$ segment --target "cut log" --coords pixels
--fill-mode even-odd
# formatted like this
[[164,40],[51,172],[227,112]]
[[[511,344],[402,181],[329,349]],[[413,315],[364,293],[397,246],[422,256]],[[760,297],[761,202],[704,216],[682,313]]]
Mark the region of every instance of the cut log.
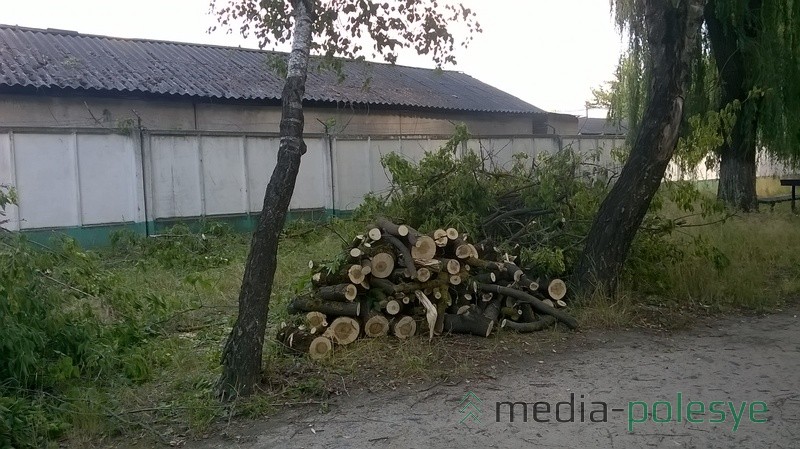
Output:
[[376,221],[377,226],[387,233],[388,233],[397,237],[405,237],[409,234],[409,230],[408,226],[404,225],[399,225],[395,224],[387,219],[383,217],[379,217]]
[[313,312],[308,312],[305,317],[305,324],[310,328],[327,328],[328,324],[326,315],[320,312],[315,311]]
[[484,310],[483,315],[487,318],[491,319],[493,321],[497,321],[500,315],[502,302],[502,297],[498,297],[494,299],[490,299],[489,303]]
[[390,323],[392,334],[401,339],[406,339],[414,336],[417,329],[417,325],[414,319],[410,316],[397,316]]
[[436,256],[437,245],[433,238],[423,235],[422,235],[417,238],[415,245],[411,247],[411,255],[413,259],[432,259]]
[[416,270],[416,277],[419,282],[427,282],[431,277],[431,272],[428,268],[422,267]]
[[349,279],[351,283],[356,284],[360,284],[365,280],[365,276],[362,270],[362,266],[359,264],[354,264],[349,267],[347,274]]
[[387,335],[389,331],[389,321],[383,314],[373,311],[371,311],[364,323],[364,332],[367,337],[375,338]]
[[469,244],[464,243],[459,245],[455,249],[455,256],[459,259],[467,259],[472,257],[473,253],[471,248]]
[[442,263],[446,265],[446,271],[450,274],[458,274],[461,270],[461,264],[458,260],[454,259],[440,259]]
[[385,310],[387,314],[391,315],[395,315],[399,314],[402,306],[400,301],[393,299],[392,300],[388,300],[385,306]]
[[360,261],[362,274],[366,276],[370,274],[371,274],[372,270],[371,260],[367,259],[365,259]]
[[337,317],[330,325],[323,335],[331,339],[335,343],[342,345],[346,345],[351,343],[357,339],[360,332],[360,325],[358,321],[349,317]]
[[357,287],[352,284],[337,284],[339,285],[323,286],[318,289],[317,293],[323,300],[330,301],[353,301],[357,297],[358,291]]
[[471,281],[485,283],[495,283],[497,280],[497,275],[493,272],[485,272],[472,276]]
[[356,259],[360,258],[364,253],[363,252],[360,248],[356,247],[357,248],[352,248],[349,250],[349,254],[351,258]]
[[440,248],[446,247],[449,241],[446,230],[442,229],[436,229],[433,233],[432,237],[434,241],[436,246]]
[[548,296],[552,299],[557,301],[562,299],[566,296],[567,290],[566,283],[562,280],[557,278],[551,280],[546,284],[547,288],[546,292]]
[[381,252],[374,255],[370,260],[371,266],[371,273],[373,277],[380,278],[386,278],[390,276],[394,269],[395,260],[392,254],[384,252]]
[[544,316],[539,319],[532,322],[516,322],[508,320],[502,320],[501,327],[510,329],[522,333],[541,331],[554,325],[557,321],[555,317],[551,316]]
[[524,275],[524,272],[516,265],[512,263],[505,263],[504,265],[506,269],[504,274],[507,279],[512,281],[518,283]]
[[[396,249],[402,260],[408,273],[408,277],[413,279],[416,274],[414,267],[414,258],[412,252],[397,238],[389,234],[384,234],[384,239],[392,245]],[[374,265],[373,270],[374,272]]]
[[331,354],[332,346],[330,339],[296,327],[287,326],[280,330],[277,337],[278,341],[287,348],[295,352],[308,354],[314,360],[319,360]]
[[556,300],[556,306],[560,307],[558,308],[563,308],[567,307],[567,303],[564,301],[560,299],[558,300]]
[[289,304],[288,309],[289,313],[320,312],[326,315],[341,316],[350,316],[357,317],[360,313],[360,304],[357,302],[347,302],[325,301],[317,297],[306,295],[295,297]]
[[367,234],[370,240],[375,241],[377,241],[381,239],[381,229],[377,227],[372,227],[368,230]]
[[562,311],[558,310],[535,297],[522,291],[507,287],[503,287],[495,284],[478,284],[478,288],[482,291],[505,295],[513,297],[519,301],[529,303],[535,311],[541,314],[554,316],[558,320],[572,329],[578,328],[578,323],[576,319]]
[[485,317],[481,314],[473,311],[469,311],[462,314],[445,314],[444,321],[444,332],[471,334],[486,337],[490,335],[494,325],[494,321]]
[[459,238],[459,233],[456,229],[451,227],[451,228],[446,229],[446,234],[449,240],[455,240]]

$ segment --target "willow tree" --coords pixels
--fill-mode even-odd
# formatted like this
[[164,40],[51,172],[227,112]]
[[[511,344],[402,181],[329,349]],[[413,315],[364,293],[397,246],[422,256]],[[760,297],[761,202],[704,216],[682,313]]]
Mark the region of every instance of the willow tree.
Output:
[[[800,62],[800,2],[793,0],[707,0],[703,13],[704,28],[691,67],[692,73],[686,108],[691,120],[685,120],[683,132],[685,136],[707,134],[702,141],[709,145],[685,149],[693,156],[689,160],[696,161],[708,156],[719,163],[719,179],[718,198],[734,208],[747,211],[757,208],[755,184],[758,149],[764,149],[769,155],[786,162],[795,163],[800,155]],[[616,77],[608,92],[599,91],[596,97],[610,106],[613,119],[627,118],[634,130],[648,91],[642,88],[650,74],[641,62],[650,48],[630,38],[629,50],[618,66]],[[630,8],[631,0],[614,0],[617,22],[620,27],[634,29],[642,23],[643,17]]]
[[[303,138],[304,123],[303,100],[311,52],[320,55],[320,64],[335,71],[340,61],[333,57],[364,58],[364,54],[382,57],[393,64],[400,50],[409,48],[422,55],[430,55],[436,64],[455,63],[454,52],[457,44],[466,46],[472,38],[470,33],[481,31],[473,12],[461,5],[438,1],[396,0],[379,3],[362,0],[212,0],[211,7],[222,26],[230,29],[239,23],[239,31],[246,37],[252,33],[257,37],[262,48],[291,42],[291,51],[286,62],[286,79],[282,94],[282,114],[280,124],[280,142],[276,166],[267,185],[261,213],[253,234],[238,300],[238,316],[224,347],[222,357],[223,372],[218,383],[218,394],[224,398],[251,394],[260,379],[266,322],[276,266],[279,235],[284,225],[302,157],[307,150]],[[458,42],[450,30],[454,26],[462,26],[467,30],[466,37]]]
[[635,15],[644,19],[630,24],[629,32],[634,46],[640,48],[647,46],[645,65],[649,72],[648,99],[630,153],[617,181],[601,205],[587,237],[585,246],[573,274],[573,282],[579,292],[587,295],[599,290],[607,295],[614,292],[618,278],[635,236],[658,189],[677,144],[691,72],[692,55],[699,37],[703,0],[626,0],[617,5],[617,14]]

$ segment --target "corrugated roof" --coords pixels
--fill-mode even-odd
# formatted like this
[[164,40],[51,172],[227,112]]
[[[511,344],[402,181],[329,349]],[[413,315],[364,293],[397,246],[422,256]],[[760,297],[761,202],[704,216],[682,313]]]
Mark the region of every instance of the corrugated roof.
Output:
[[[72,89],[112,93],[153,94],[214,99],[263,101],[280,99],[284,80],[268,67],[277,53],[250,49],[139,39],[129,39],[80,34],[72,31],[34,29],[0,24],[0,87],[18,87]],[[329,70],[312,70],[308,75],[305,99],[315,101],[491,112],[540,113],[544,111],[496,88],[457,71],[440,71],[396,65],[346,60],[343,68],[344,80],[340,82],[337,74]]]

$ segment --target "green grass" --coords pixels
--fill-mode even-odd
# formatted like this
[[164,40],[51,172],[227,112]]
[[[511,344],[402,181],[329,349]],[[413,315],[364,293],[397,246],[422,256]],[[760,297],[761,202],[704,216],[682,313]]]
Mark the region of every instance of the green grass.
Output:
[[[149,447],[154,442],[198,438],[240,416],[257,417],[274,412],[284,405],[312,401],[325,410],[328,398],[358,388],[377,390],[467,376],[480,362],[494,360],[504,348],[531,348],[567,336],[558,330],[523,336],[501,332],[488,339],[457,336],[429,340],[419,337],[406,342],[392,339],[364,340],[336,349],[333,357],[316,363],[301,357],[287,355],[271,340],[279,323],[291,320],[284,307],[293,295],[298,282],[307,272],[308,260],[325,261],[339,252],[344,238],[356,234],[361,224],[341,220],[331,225],[294,224],[289,227],[281,241],[268,323],[263,392],[248,399],[222,405],[214,397],[214,384],[220,372],[219,362],[222,346],[236,316],[238,291],[248,247],[248,236],[222,232],[199,239],[198,235],[167,236],[99,252],[101,266],[112,274],[118,287],[164,300],[164,315],[150,321],[153,330],[128,358],[127,373],[103,373],[100,379],[76,379],[60,395],[71,426],[65,437],[70,446],[102,447],[122,441]],[[800,218],[790,213],[788,204],[780,204],[773,211],[736,216],[723,223],[682,229],[673,236],[684,256],[660,267],[658,288],[635,288],[626,283],[617,299],[598,298],[574,311],[585,328],[628,328],[638,326],[679,327],[691,321],[692,317],[736,311],[769,312],[800,295]],[[776,180],[759,180],[759,194],[780,194]],[[699,237],[704,243],[700,252],[692,245]]]

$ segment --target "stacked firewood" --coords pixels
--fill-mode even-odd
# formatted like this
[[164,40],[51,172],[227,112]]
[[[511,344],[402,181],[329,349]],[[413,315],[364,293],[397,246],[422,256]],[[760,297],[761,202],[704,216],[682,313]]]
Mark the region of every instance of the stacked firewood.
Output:
[[463,333],[488,337],[496,326],[520,332],[539,331],[560,322],[571,328],[577,328],[577,321],[561,309],[565,307],[566,285],[562,280],[531,276],[514,263],[514,257],[504,254],[487,244],[473,244],[455,228],[438,229],[429,235],[421,233],[411,227],[380,218],[361,235],[357,235],[346,248],[336,268],[321,267],[311,261],[313,291],[294,298],[289,304],[289,313],[304,314],[304,324],[296,326],[283,325],[277,337],[285,346],[299,352],[310,354],[313,359],[325,357],[335,344],[348,345],[361,336],[374,338],[389,335],[405,340],[419,332],[426,332],[429,338],[445,333]]

